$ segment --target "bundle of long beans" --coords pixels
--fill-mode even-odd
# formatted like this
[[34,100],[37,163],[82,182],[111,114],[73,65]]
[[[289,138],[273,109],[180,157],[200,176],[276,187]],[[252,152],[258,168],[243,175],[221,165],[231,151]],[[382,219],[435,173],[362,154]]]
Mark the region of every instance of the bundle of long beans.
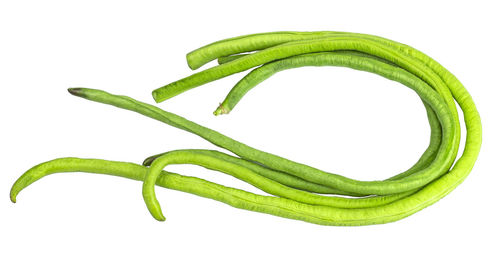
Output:
[[[404,172],[385,180],[361,181],[330,173],[250,147],[224,135],[154,106],[123,96],[115,95],[99,90],[83,88],[71,88],[68,92],[79,97],[133,111],[197,135],[210,142],[235,154],[235,156],[212,150],[180,150],[164,153],[147,158],[142,165],[130,163],[94,159],[62,158],[40,164],[30,169],[18,179],[11,189],[11,199],[14,203],[18,193],[33,182],[49,174],[61,172],[85,172],[107,174],[143,181],[143,196],[150,213],[158,220],[165,220],[154,192],[155,185],[190,193],[220,201],[235,207],[323,225],[362,225],[386,223],[404,218],[434,203],[445,196],[460,184],[470,172],[477,158],[481,144],[481,124],[479,115],[468,92],[452,74],[428,56],[406,45],[372,35],[338,32],[276,32],[242,36],[219,41],[190,52],[187,56],[189,68],[196,69],[217,58],[220,65],[204,70],[155,90],[152,95],[158,103],[190,89],[221,78],[257,67],[237,83],[214,113],[216,115],[229,113],[243,96],[252,88],[279,71],[306,66],[341,66],[374,73],[409,87],[417,92],[426,109],[431,131],[430,144],[417,163]],[[210,182],[198,178],[179,175],[162,170],[169,164],[194,164],[231,175],[262,190],[271,196],[264,196]],[[456,160],[460,139],[460,126],[455,101],[463,112],[467,133],[464,151],[461,157]]]

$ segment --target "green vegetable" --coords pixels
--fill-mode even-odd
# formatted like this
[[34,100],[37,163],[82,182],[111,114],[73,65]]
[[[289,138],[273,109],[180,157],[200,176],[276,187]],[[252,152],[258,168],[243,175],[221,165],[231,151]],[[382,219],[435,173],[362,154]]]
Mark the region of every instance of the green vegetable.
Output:
[[[340,217],[349,210],[345,209],[306,204],[283,198],[259,195],[241,190],[220,185],[198,178],[185,176],[163,171],[156,182],[157,186],[189,193],[223,202],[234,207],[258,212],[267,213],[282,217],[300,220],[323,225],[341,225]],[[30,169],[17,180],[11,191],[11,200],[16,203],[16,196],[21,190],[37,180],[47,175],[64,172],[82,172],[104,174],[116,176],[142,181],[148,171],[147,167],[132,163],[95,159],[61,158],[40,164]],[[359,221],[346,221],[342,225],[361,225]],[[359,211],[360,216],[361,220],[363,211]]]
[[[152,94],[158,103],[192,88],[232,74],[256,67],[233,88],[214,114],[229,113],[244,95],[252,88],[279,71],[306,66],[341,66],[374,73],[412,88],[419,95],[425,106],[431,130],[431,136],[429,146],[417,163],[406,171],[386,180],[378,181],[359,181],[319,170],[315,168],[255,149],[214,131],[176,115],[125,96],[114,95],[98,90],[82,88],[68,89],[72,94],[86,99],[111,105],[136,112],[197,135],[218,146],[234,153],[238,158],[217,151],[199,150],[179,150],[156,155],[146,159],[143,167],[133,164],[100,160],[60,159],[42,164],[27,171],[14,185],[11,191],[12,202],[22,189],[45,175],[57,172],[80,171],[115,175],[143,181],[143,197],[150,212],[158,220],[165,220],[154,192],[154,184],[218,200],[236,207],[324,225],[360,225],[386,223],[406,217],[432,204],[453,190],[470,172],[478,155],[481,143],[481,125],[479,115],[469,94],[458,80],[438,63],[422,53],[408,46],[382,38],[368,35],[332,32],[277,32],[251,35],[222,40],[203,47],[188,54],[187,58],[189,66],[195,69],[212,60],[219,59],[220,65],[195,74],[155,90]],[[222,186],[199,179],[163,172],[165,165],[182,163],[194,164],[231,175],[249,183],[273,196],[262,196]],[[460,139],[460,127],[455,100],[462,109],[467,130],[467,138],[463,154],[455,163]],[[346,195],[350,197],[324,196],[320,194]]]

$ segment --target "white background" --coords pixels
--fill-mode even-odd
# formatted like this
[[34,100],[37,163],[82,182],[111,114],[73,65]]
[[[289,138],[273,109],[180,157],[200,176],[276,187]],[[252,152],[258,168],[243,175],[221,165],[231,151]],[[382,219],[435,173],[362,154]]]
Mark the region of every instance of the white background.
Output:
[[[146,1],[1,1],[0,8],[1,173],[0,178],[0,274],[266,274],[271,273],[338,274],[426,274],[453,273],[498,274],[499,227],[497,194],[500,190],[497,177],[499,99],[498,76],[498,14],[493,1],[308,1],[254,1],[241,3],[234,1]],[[434,205],[408,218],[391,224],[360,227],[327,227],[236,209],[218,202],[175,191],[157,188],[157,194],[167,219],[165,223],[156,222],[148,213],[141,197],[141,183],[114,177],[76,173],[52,175],[37,182],[21,193],[15,206],[7,199],[11,184],[26,170],[38,163],[58,157],[73,156],[140,162],[147,156],[165,151],[186,148],[215,148],[201,138],[136,114],[71,96],[65,88],[79,86],[98,88],[152,103],[151,90],[192,73],[185,63],[185,54],[196,48],[220,39],[246,34],[280,30],[312,31],[333,30],[375,34],[410,45],[430,55],[456,75],[471,93],[482,116],[484,135],[482,151],[472,173],[454,192]],[[211,113],[229,90],[244,74],[238,74],[189,91],[159,106],[255,147],[332,172],[359,179],[382,179],[402,171],[416,161],[427,145],[429,132],[424,109],[414,92],[399,84],[374,75],[342,68],[303,68],[280,73],[251,91],[230,116],[214,117]],[[248,184],[202,168],[184,165],[167,168],[173,171],[252,191]]]

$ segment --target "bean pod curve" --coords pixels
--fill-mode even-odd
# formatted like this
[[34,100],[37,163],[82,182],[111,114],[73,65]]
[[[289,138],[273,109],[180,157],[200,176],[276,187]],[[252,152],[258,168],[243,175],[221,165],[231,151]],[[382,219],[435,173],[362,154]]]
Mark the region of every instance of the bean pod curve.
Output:
[[[320,32],[278,32],[254,34],[222,40],[202,47],[187,54],[187,63],[194,70],[217,58],[219,64],[157,89],[153,93],[154,100],[158,103],[178,95],[188,90],[230,75],[254,68],[236,84],[213,114],[217,115],[230,113],[244,95],[258,84],[280,71],[307,66],[339,66],[373,73],[402,84],[414,90],[422,101],[426,110],[431,132],[429,145],[417,162],[407,170],[386,180],[360,181],[324,171],[253,148],[215,131],[197,124],[182,117],[128,97],[88,88],[70,88],[69,92],[78,97],[132,111],[194,134],[221,148],[228,150],[235,155],[212,150],[190,149],[172,151],[149,157],[141,164],[94,159],[62,158],[40,164],[25,172],[13,185],[10,196],[14,203],[19,192],[37,180],[47,175],[62,172],[82,172],[106,174],[143,181],[142,195],[149,211],[156,220],[166,220],[155,194],[155,185],[213,199],[238,208],[324,225],[354,226],[386,223],[396,221],[415,213],[443,198],[460,184],[471,171],[480,151],[482,134],[480,117],[471,96],[456,77],[434,60],[412,47],[380,37],[364,34],[324,31]],[[192,164],[231,175],[260,189],[270,195],[260,195],[210,182],[199,178],[184,176],[164,171],[165,167],[172,164]],[[460,123],[456,103],[462,111],[467,132],[464,150],[457,160],[460,140]]]

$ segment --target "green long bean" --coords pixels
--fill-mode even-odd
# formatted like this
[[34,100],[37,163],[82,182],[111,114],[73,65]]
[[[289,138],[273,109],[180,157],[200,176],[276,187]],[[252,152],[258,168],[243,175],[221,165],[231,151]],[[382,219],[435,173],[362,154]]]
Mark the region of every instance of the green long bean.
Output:
[[[481,142],[481,123],[473,102],[465,88],[453,75],[438,63],[426,55],[408,46],[384,38],[362,34],[333,32],[276,32],[250,35],[228,39],[216,42],[191,52],[187,56],[188,65],[195,69],[212,60],[219,58],[220,65],[195,74],[157,89],[153,93],[154,99],[159,102],[179,94],[187,90],[235,73],[254,67],[258,67],[238,83],[215,112],[216,115],[229,112],[247,91],[276,72],[285,69],[304,66],[343,66],[376,73],[390,79],[398,81],[417,91],[427,106],[426,101],[421,94],[437,94],[446,104],[447,113],[444,117],[451,120],[451,126],[444,121],[442,116],[437,116],[441,126],[443,138],[435,158],[432,149],[437,142],[431,140],[431,144],[416,166],[418,173],[410,168],[402,181],[408,183],[408,178],[417,177],[428,172],[439,162],[449,169],[457,155],[460,136],[460,127],[455,104],[455,100],[463,110],[468,133],[466,147],[472,148],[470,156],[473,160],[462,167],[458,166],[457,174],[468,175],[478,154]],[[424,92],[419,92],[414,85],[408,85],[408,81],[401,81],[396,78],[407,73],[411,77],[421,80],[431,88]],[[328,185],[328,181],[321,172],[317,173],[318,177],[310,178],[308,173],[299,172],[313,182]],[[274,169],[293,174],[293,169],[289,170],[285,168],[273,166],[273,163],[263,163]],[[439,156],[445,146],[449,158]],[[453,132],[452,137],[445,138],[447,130]],[[432,119],[432,114],[430,118],[431,129],[434,129]],[[465,154],[456,164],[461,164],[461,160],[469,154]],[[151,183],[146,184],[152,191]],[[428,166],[419,171],[420,166]],[[385,67],[384,73],[378,70]],[[338,61],[344,59],[353,62]],[[370,66],[369,62],[378,64]],[[385,188],[391,185],[385,184]]]
[[[233,188],[224,186],[194,177],[189,177],[162,171],[156,182],[158,186],[216,200],[225,203],[234,207],[273,215],[323,225],[363,225],[381,223],[375,219],[366,220],[362,209],[349,209],[307,204],[284,198],[259,195]],[[103,174],[116,176],[141,181],[145,178],[148,168],[137,164],[131,163],[96,159],[62,158],[40,164],[28,170],[17,180],[10,193],[12,202],[16,202],[18,193],[34,182],[50,174],[68,172],[79,172]],[[397,217],[387,217],[393,220]]]
[[[277,32],[249,35],[218,41],[191,52],[187,55],[188,65],[194,70],[217,58],[221,64],[162,87],[152,93],[158,103],[190,89],[233,74],[257,67],[236,84],[216,111],[216,115],[230,112],[248,91],[279,71],[306,66],[340,66],[373,73],[402,84],[414,90],[420,97],[426,110],[431,130],[429,146],[415,164],[407,170],[386,180],[360,181],[324,171],[256,149],[184,118],[156,107],[125,96],[114,95],[100,90],[81,88],[68,89],[72,94],[90,100],[133,111],[197,135],[210,142],[235,154],[236,156],[208,150],[178,150],[160,154],[147,158],[141,167],[135,164],[98,160],[62,159],[44,163],[29,170],[13,185],[10,200],[15,201],[17,194],[24,188],[44,175],[56,172],[80,171],[115,175],[143,181],[143,197],[149,211],[158,220],[165,220],[154,191],[155,185],[183,191],[218,200],[236,207],[324,225],[362,225],[392,222],[410,215],[436,202],[457,187],[470,172],[478,155],[481,143],[481,122],[473,101],[465,88],[454,76],[438,63],[424,54],[408,46],[384,38],[362,34],[335,32]],[[222,172],[249,183],[273,196],[262,196],[198,179],[164,172],[163,168],[172,164],[192,164]],[[463,112],[467,133],[464,151],[461,157],[456,161],[460,139],[460,126],[455,101]]]

